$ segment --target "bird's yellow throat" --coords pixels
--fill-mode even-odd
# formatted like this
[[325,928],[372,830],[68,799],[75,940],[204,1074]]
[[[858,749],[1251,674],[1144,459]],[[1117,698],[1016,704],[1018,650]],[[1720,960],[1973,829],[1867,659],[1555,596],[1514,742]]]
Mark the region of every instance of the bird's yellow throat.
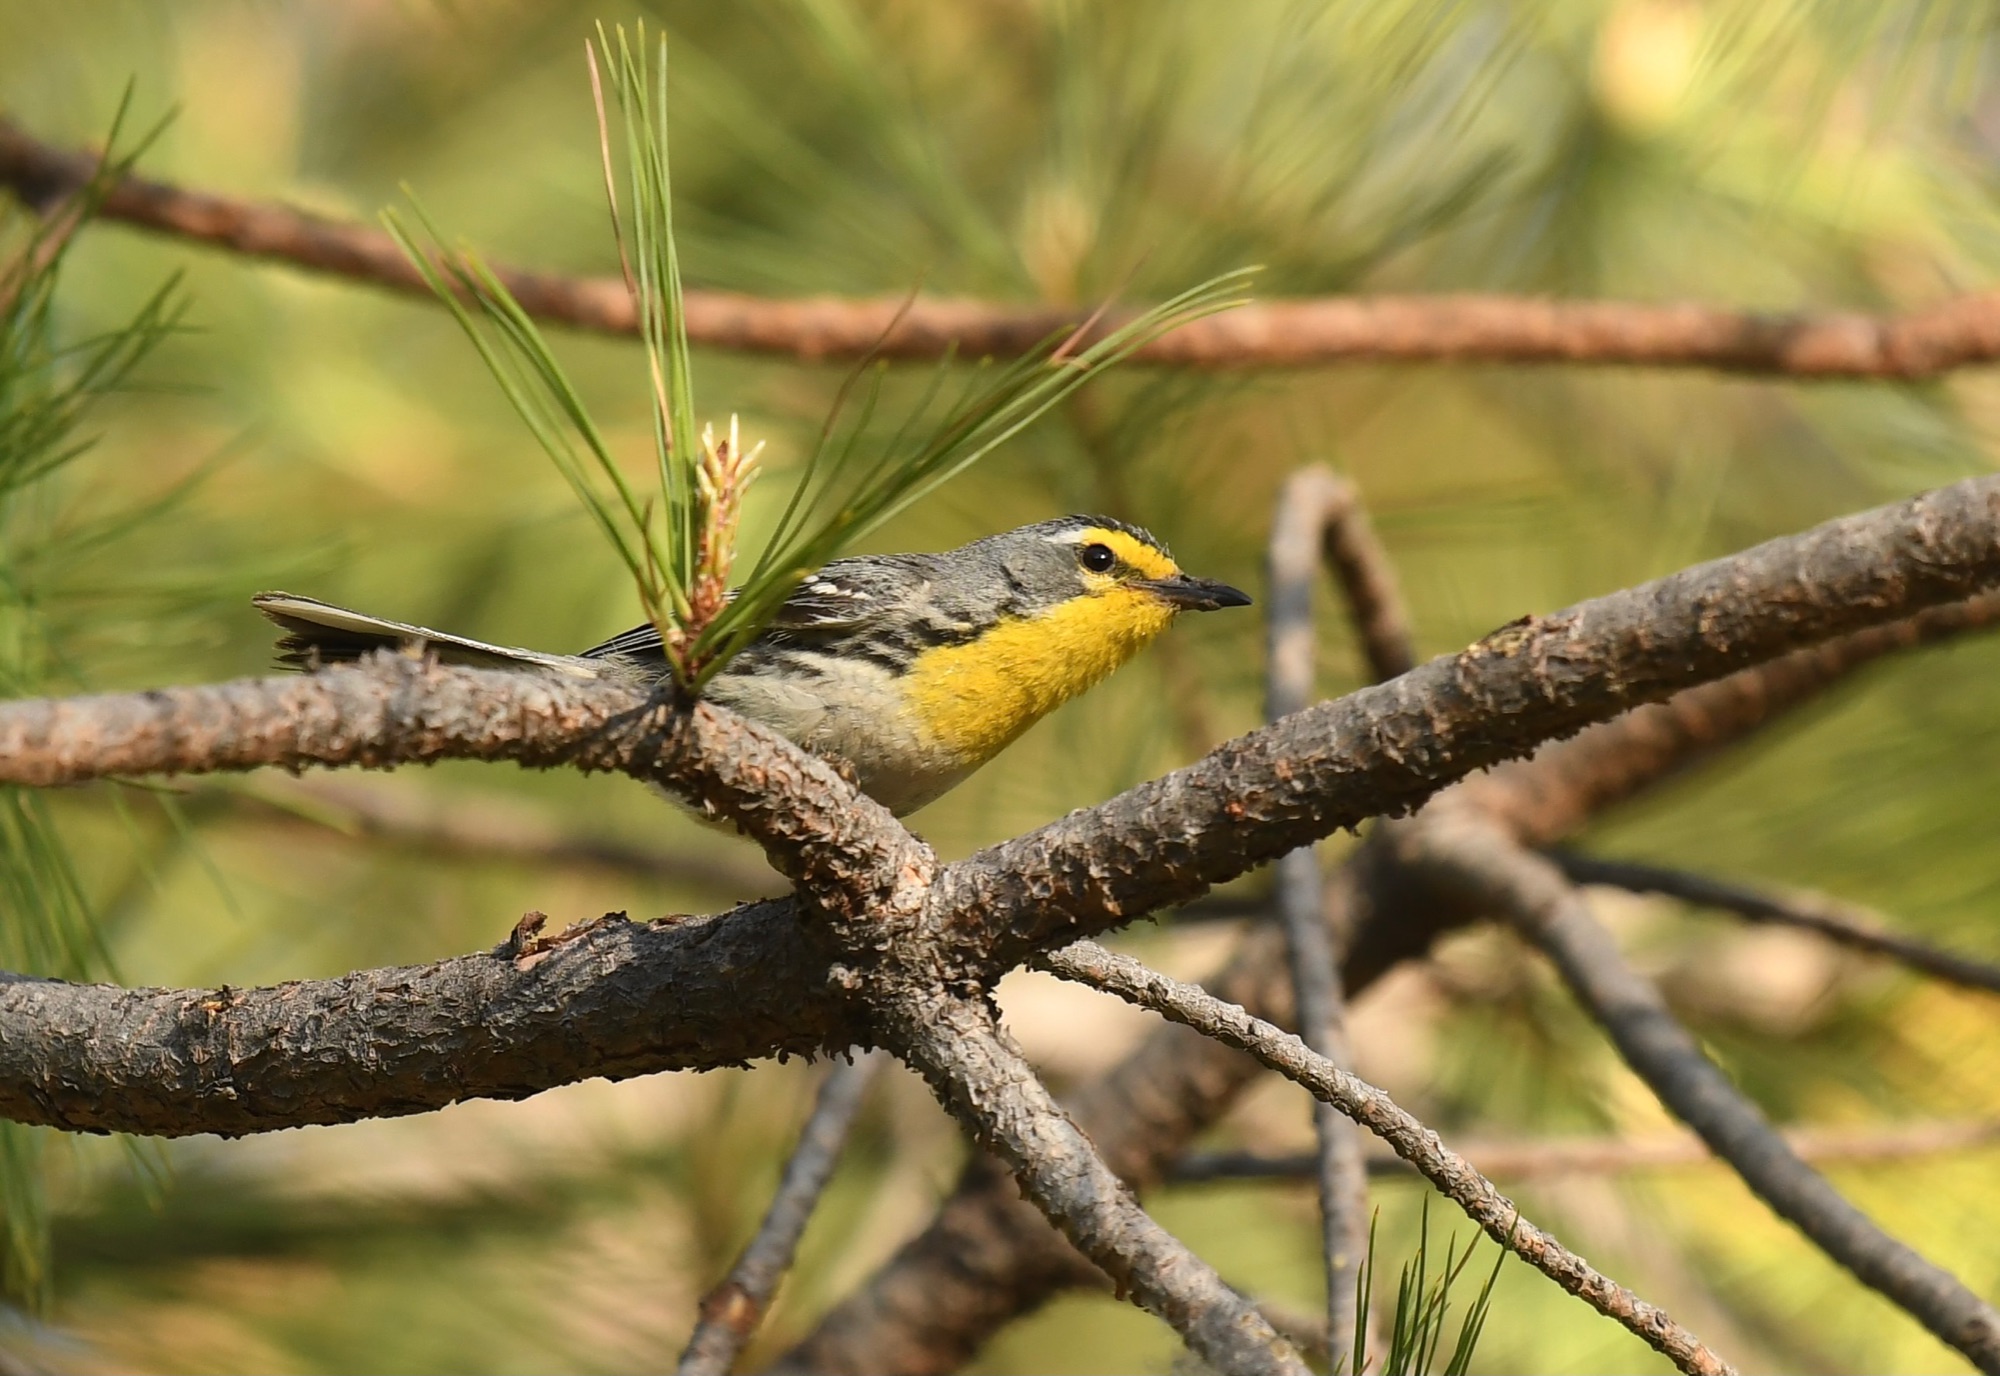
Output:
[[[971,643],[929,650],[914,662],[903,684],[910,710],[933,740],[969,768],[983,764],[1054,708],[1094,686],[1137,654],[1171,624],[1176,611],[1153,594],[1108,580],[1095,592],[1075,598],[1037,616],[1002,622]],[[1179,572],[1171,560],[1119,530],[1092,530],[1085,538],[1113,546],[1125,561],[1148,578],[1165,578]]]

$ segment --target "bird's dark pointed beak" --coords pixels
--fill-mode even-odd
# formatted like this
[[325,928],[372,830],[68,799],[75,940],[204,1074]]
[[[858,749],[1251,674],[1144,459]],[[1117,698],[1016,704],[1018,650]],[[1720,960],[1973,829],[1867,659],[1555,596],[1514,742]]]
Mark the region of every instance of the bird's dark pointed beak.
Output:
[[1171,577],[1144,581],[1138,584],[1178,610],[1209,611],[1223,608],[1251,605],[1252,599],[1239,589],[1219,581],[1178,574]]

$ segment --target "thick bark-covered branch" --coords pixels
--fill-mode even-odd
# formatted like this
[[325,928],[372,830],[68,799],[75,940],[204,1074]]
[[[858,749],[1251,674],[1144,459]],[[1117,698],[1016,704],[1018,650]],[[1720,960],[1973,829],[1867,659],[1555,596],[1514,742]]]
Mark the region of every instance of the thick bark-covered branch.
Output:
[[[2000,359],[2000,294],[1982,292],[1898,316],[1843,312],[1764,314],[1691,303],[1573,302],[1505,295],[1339,297],[1270,302],[1188,324],[1137,351],[1137,360],[1189,367],[1302,367],[1348,362],[1497,362],[1679,367],[1805,378],[1920,379]],[[1079,324],[1086,312],[1071,308],[946,299],[768,299],[717,291],[689,290],[685,299],[688,336],[697,345],[814,359],[1016,356]],[[242,254],[429,298],[430,290],[388,235],[371,226],[312,215],[280,204],[239,200],[128,176],[112,186],[99,213],[103,217]],[[584,329],[629,334],[637,329],[630,295],[620,279],[571,277],[502,267],[497,273],[532,316]],[[89,154],[52,148],[0,119],[0,182],[33,204],[47,205],[86,179],[97,161]],[[1116,328],[1128,315],[1108,311],[1092,334]]]
[[1090,942],[1080,942],[1052,953],[1041,962],[1055,973],[1108,991],[1246,1052],[1271,1069],[1304,1086],[1383,1140],[1497,1241],[1603,1315],[1614,1319],[1689,1373],[1723,1373],[1732,1369],[1666,1314],[1607,1278],[1522,1216],[1518,1208],[1418,1120],[1399,1107],[1382,1091],[1316,1055],[1301,1040],[1196,986],[1171,979]]
[[1641,707],[1616,722],[1546,746],[1530,760],[1510,763],[1468,780],[1459,789],[1526,846],[1547,846],[1576,831],[1593,816],[1706,760],[1884,657],[2000,624],[2000,593],[1990,593],[1925,609],[1917,614],[1794,652],[1768,664],[1685,691],[1664,702]]
[[1864,1283],[1885,1295],[1985,1372],[2000,1372],[2000,1315],[1960,1281],[1883,1231],[1792,1152],[1755,1105],[1742,1095],[1673,1016],[1655,987],[1630,969],[1610,937],[1553,863],[1518,846],[1489,825],[1452,822],[1422,828],[1421,861],[1447,881],[1463,884],[1501,911],[1551,959],[1574,994],[1604,1027],[1627,1063],[1769,1206]]
[[1309,1369],[1250,1302],[1226,1285],[1216,1273],[1151,1218],[1058,1105],[984,1003],[945,996],[907,1004],[894,1014],[895,1037],[949,1110],[1014,1171],[1023,1191],[1070,1240],[1110,1276],[1116,1289],[1174,1327],[1192,1349],[1220,1372],[1307,1375]]
[[513,940],[498,949],[434,963],[261,988],[127,989],[12,976],[0,981],[0,1117],[82,1131],[232,1135],[427,1111],[467,1098],[518,1098],[578,1080],[739,1063],[776,1054],[813,1054],[864,1038],[827,975],[831,953],[784,903],[761,903],[717,917],[638,923],[611,917],[549,940]]

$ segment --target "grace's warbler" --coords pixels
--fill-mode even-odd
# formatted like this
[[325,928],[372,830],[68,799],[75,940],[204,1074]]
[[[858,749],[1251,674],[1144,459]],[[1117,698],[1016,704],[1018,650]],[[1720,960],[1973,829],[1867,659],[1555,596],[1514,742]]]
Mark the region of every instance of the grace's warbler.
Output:
[[[1160,634],[1179,612],[1248,605],[1251,598],[1224,583],[1184,575],[1161,542],[1139,527],[1096,516],[1071,516],[1026,526],[943,552],[851,557],[833,561],[798,585],[768,628],[710,679],[705,696],[848,768],[862,790],[902,816],[939,797],[1001,751],[1044,714],[1099,682]],[[381,647],[417,643],[447,662],[598,677],[649,687],[668,673],[657,630],[645,624],[573,657],[498,647],[281,593],[265,593],[254,604],[288,633],[278,642],[282,661],[300,667],[350,660]]]

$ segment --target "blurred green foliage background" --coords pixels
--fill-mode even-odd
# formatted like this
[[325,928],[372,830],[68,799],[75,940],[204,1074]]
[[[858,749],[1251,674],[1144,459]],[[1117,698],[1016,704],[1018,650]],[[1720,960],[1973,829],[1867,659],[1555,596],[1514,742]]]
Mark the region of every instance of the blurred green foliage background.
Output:
[[[1910,308],[1991,284],[2000,249],[2000,104],[1989,8],[1936,0],[1413,0],[1308,5],[1278,0],[746,0],[644,9],[672,37],[675,176],[689,283],[777,295],[925,291],[1013,300],[1153,299],[1251,262],[1263,294],[1477,289],[1805,308]],[[767,1197],[817,1072],[795,1064],[572,1089],[413,1120],[136,1148],[39,1134],[54,1211],[50,1303],[0,1326],[10,1370],[611,1372],[665,1366]],[[277,586],[500,642],[573,651],[638,619],[626,578],[444,314],[417,301],[96,226],[66,267],[54,328],[73,341],[116,327],[179,272],[186,322],[87,423],[97,447],[35,495],[44,692],[208,680],[263,671],[272,635],[246,597]],[[872,548],[934,548],[1068,510],[1100,510],[1151,526],[1192,570],[1255,587],[1270,501],[1291,468],[1324,460],[1359,481],[1401,571],[1427,654],[1459,647],[1494,626],[1991,466],[2000,389],[1981,371],[1929,386],[1776,383],[1597,369],[1347,368],[1197,377],[1136,370],[1102,384],[872,540]],[[172,114],[143,170],[187,185],[368,220],[410,183],[437,217],[504,262],[613,272],[582,48],[592,23],[636,16],[565,1],[0,0],[0,108],[52,142],[99,141],[128,82],[139,124]],[[338,800],[279,781],[66,793],[48,803],[119,979],[146,984],[258,983],[438,957],[495,944],[530,907],[559,920],[711,909],[776,888],[745,845],[698,829],[627,781],[461,766],[339,782],[387,805],[641,844],[704,866],[682,882],[357,838]],[[1597,828],[1595,849],[1836,891],[1965,950],[1999,952],[1992,779],[2000,765],[2000,647],[1969,641],[1885,665],[1761,740]],[[1780,1122],[1834,1124],[2000,1114],[1992,1005],[1796,941],[1637,901],[1616,905],[1618,927],[1726,1065]],[[1774,1222],[1719,1168],[1524,1186],[1529,1213],[1752,1370],[1926,1371],[1957,1359]],[[1468,934],[1371,994],[1358,1013],[1360,1067],[1448,1135],[1657,1130],[1666,1119],[1530,957],[1497,934]],[[1242,615],[1198,619],[916,821],[954,856],[1152,775],[1257,720],[1259,626]],[[758,1350],[772,1352],[922,1224],[962,1159],[958,1136],[914,1080],[885,1079]],[[1874,1216],[1989,1297],[2000,1292],[2000,1153],[1836,1172]],[[1160,1216],[1245,1289],[1307,1308],[1319,1287],[1308,1189],[1210,1185],[1162,1194]],[[697,394],[771,446],[749,531],[768,525],[844,374],[840,367],[702,354]],[[1655,1370],[1659,1359],[1519,1265],[1507,1267],[1479,1361],[1488,1370]],[[979,1359],[985,1371],[1166,1370],[1178,1346],[1165,1328],[1107,1297],[1078,1297],[1016,1326]],[[1025,1041],[1060,1084],[1102,1069],[1149,1024],[1093,995],[1020,978],[1004,992]],[[568,337],[560,345],[635,465],[648,453],[636,343]],[[1266,1085],[1215,1137],[1274,1150],[1309,1140],[1303,1095]],[[1130,940],[1174,973],[1198,974],[1222,949],[1217,930],[1167,927]],[[1385,1258],[1413,1246],[1418,1186],[1379,1187]],[[1357,682],[1351,642],[1329,624],[1324,690]],[[915,395],[928,370],[899,371],[891,395]]]

